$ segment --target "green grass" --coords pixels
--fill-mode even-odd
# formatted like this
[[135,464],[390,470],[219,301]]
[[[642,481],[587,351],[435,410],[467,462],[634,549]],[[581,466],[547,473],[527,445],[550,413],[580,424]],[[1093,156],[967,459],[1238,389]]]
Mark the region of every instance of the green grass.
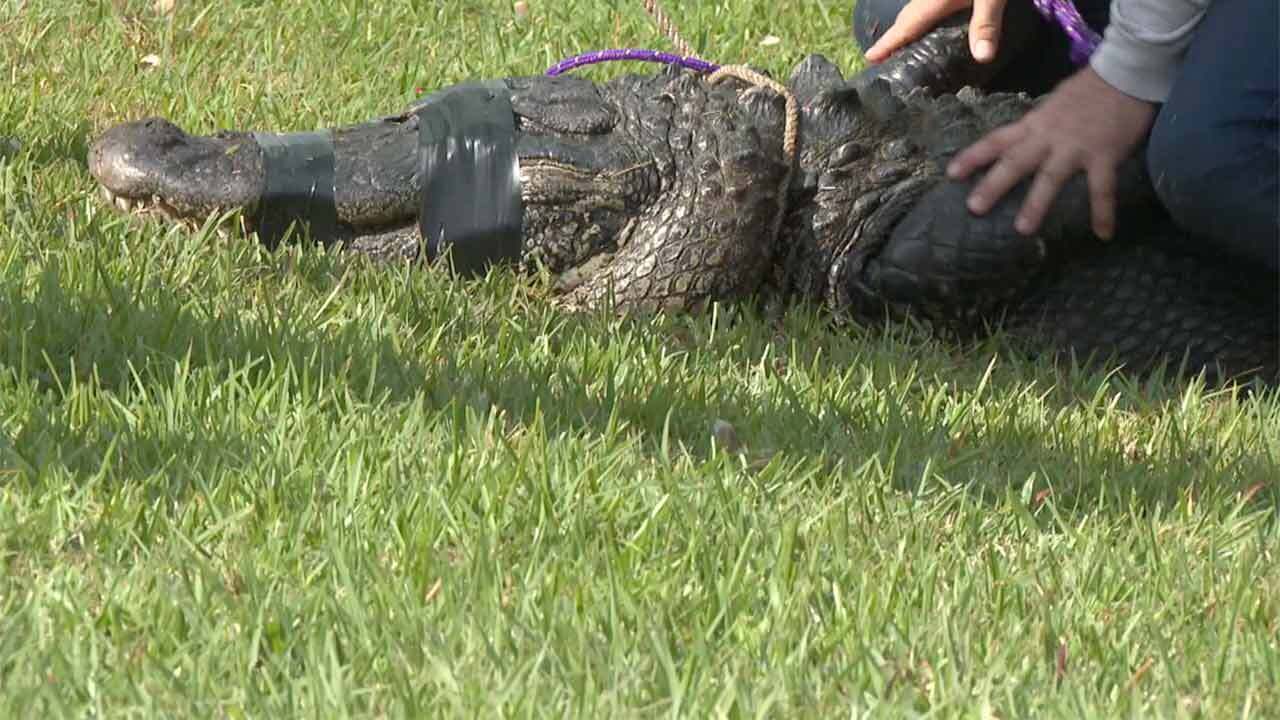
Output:
[[[723,307],[710,316],[633,320],[565,316],[508,274],[469,284],[423,270],[374,268],[311,248],[267,253],[244,238],[120,218],[96,202],[84,155],[93,134],[123,119],[159,113],[202,133],[224,126],[301,130],[396,111],[422,89],[480,77],[536,73],[564,54],[613,44],[666,47],[634,2],[530,1],[530,18],[518,21],[505,1],[358,1],[184,3],[170,19],[137,1],[0,1],[1,137],[0,209],[0,716],[611,716],[1264,717],[1280,706],[1280,488],[1280,399],[1061,370],[1020,360],[997,343],[960,350],[902,332],[832,332],[815,310],[795,309],[779,325]],[[747,60],[780,74],[810,50],[855,68],[846,3],[667,3],[701,53],[719,61]],[[742,447],[730,451],[711,440],[716,420],[730,422]]]

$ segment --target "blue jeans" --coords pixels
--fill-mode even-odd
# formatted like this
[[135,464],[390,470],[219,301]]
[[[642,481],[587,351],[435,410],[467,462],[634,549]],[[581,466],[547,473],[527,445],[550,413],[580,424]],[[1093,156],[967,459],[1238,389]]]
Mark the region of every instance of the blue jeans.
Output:
[[[1277,0],[1215,0],[1198,27],[1169,97],[1159,110],[1147,147],[1148,167],[1158,195],[1174,220],[1193,237],[1188,249],[1247,267],[1280,274],[1280,94],[1278,90],[1280,21]],[[997,63],[1001,66],[990,89],[1044,93],[1075,71],[1068,60],[1066,35],[1036,14],[1029,0],[1012,0],[1007,6]],[[855,38],[865,50],[892,24],[906,0],[857,0],[853,20]],[[1107,23],[1109,0],[1075,0],[1084,18],[1101,33]],[[967,22],[966,13],[947,22]]]
[[1158,195],[1179,226],[1212,244],[1197,250],[1220,253],[1280,274],[1280,66],[1278,44],[1280,17],[1277,0],[1217,0],[1211,4],[1192,41],[1171,92],[1157,116],[1148,144],[1148,166]]

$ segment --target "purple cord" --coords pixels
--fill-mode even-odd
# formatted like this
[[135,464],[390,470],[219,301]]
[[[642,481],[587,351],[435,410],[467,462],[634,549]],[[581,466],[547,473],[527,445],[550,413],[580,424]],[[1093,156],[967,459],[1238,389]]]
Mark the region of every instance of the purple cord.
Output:
[[1068,37],[1070,42],[1070,56],[1073,63],[1083,65],[1101,42],[1101,37],[1085,21],[1071,0],[1033,0],[1033,4],[1044,18],[1059,25]]
[[582,66],[615,61],[631,61],[652,62],[678,66],[700,73],[711,73],[719,69],[719,65],[694,57],[689,57],[651,50],[631,48],[620,48],[590,52],[570,57],[554,65],[545,72],[546,76],[556,76]]

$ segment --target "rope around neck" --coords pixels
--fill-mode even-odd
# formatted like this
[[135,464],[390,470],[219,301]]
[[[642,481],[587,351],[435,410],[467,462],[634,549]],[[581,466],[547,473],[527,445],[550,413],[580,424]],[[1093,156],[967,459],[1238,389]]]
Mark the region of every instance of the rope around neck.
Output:
[[[547,76],[557,76],[581,67],[605,62],[626,61],[650,62],[677,66],[703,74],[715,73],[721,67],[695,56],[690,46],[656,0],[642,0],[642,4],[659,30],[666,36],[680,54],[679,55],[646,49],[632,48],[617,48],[590,52],[572,56],[557,63],[546,71]],[[1101,37],[1083,18],[1072,0],[1032,0],[1034,7],[1047,20],[1059,26],[1069,39],[1071,59],[1077,65],[1084,64],[1101,42]]]
[[785,98],[785,118],[783,149],[789,160],[794,160],[797,154],[798,146],[799,104],[795,96],[788,88],[777,81],[764,75],[749,67],[741,65],[731,65],[720,67],[707,78],[708,84],[717,85],[729,76],[770,90]]
[[768,88],[785,99],[784,151],[789,164],[786,181],[787,185],[797,157],[799,126],[799,107],[797,99],[784,85],[744,65],[720,66],[695,56],[690,45],[684,40],[677,28],[656,0],[642,0],[642,4],[656,26],[674,46],[679,55],[637,48],[617,48],[584,53],[564,59],[547,70],[546,75],[557,76],[574,69],[593,64],[618,61],[631,61],[652,62],[678,66],[707,76],[708,83],[714,85],[731,76],[757,86]]
[[[782,183],[782,203],[788,193],[798,154],[799,106],[795,95],[782,84],[744,65],[719,66],[695,56],[690,46],[656,0],[641,0],[646,11],[660,32],[664,34],[677,51],[678,55],[651,50],[631,48],[608,49],[576,55],[565,59],[548,69],[545,75],[556,76],[580,67],[604,62],[625,61],[653,62],[681,67],[707,76],[707,82],[714,86],[730,76],[772,91],[785,98],[785,119],[783,148],[788,164]],[[1084,64],[1100,43],[1100,37],[1084,20],[1072,0],[1033,0],[1033,4],[1043,17],[1057,24],[1069,37],[1071,60],[1076,64]],[[780,212],[774,231],[778,231],[783,217]]]
[[[740,65],[720,66],[697,57],[674,23],[656,0],[641,0],[643,6],[659,31],[667,37],[679,54],[633,48],[606,49],[572,56],[557,63],[546,71],[547,76],[556,76],[581,67],[605,62],[628,61],[652,62],[681,67],[702,74],[709,74],[708,83],[717,84],[727,77],[734,77],[776,92],[786,99],[786,122],[784,130],[784,152],[794,166],[798,144],[799,108],[794,95],[783,85],[745,66]],[[1085,21],[1072,0],[1033,0],[1033,5],[1042,16],[1059,26],[1069,38],[1071,59],[1076,64],[1084,64],[1100,43],[1101,38]]]

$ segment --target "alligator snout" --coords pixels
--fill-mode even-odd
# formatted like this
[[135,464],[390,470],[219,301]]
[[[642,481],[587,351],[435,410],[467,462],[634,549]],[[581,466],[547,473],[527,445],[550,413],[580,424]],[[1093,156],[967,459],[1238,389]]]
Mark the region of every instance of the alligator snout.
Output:
[[165,172],[169,151],[179,143],[184,134],[180,128],[161,118],[149,118],[112,127],[96,140],[89,150],[88,161],[90,173],[108,190],[118,196],[130,198],[146,198],[155,193],[159,185],[157,181]]
[[88,156],[89,171],[118,205],[130,210],[134,204],[161,205],[172,213],[185,218],[201,218],[213,212],[250,207],[260,195],[263,178],[260,150],[250,135],[242,133],[226,133],[202,137],[193,136],[167,120],[155,117],[121,124],[108,129],[91,146]]

